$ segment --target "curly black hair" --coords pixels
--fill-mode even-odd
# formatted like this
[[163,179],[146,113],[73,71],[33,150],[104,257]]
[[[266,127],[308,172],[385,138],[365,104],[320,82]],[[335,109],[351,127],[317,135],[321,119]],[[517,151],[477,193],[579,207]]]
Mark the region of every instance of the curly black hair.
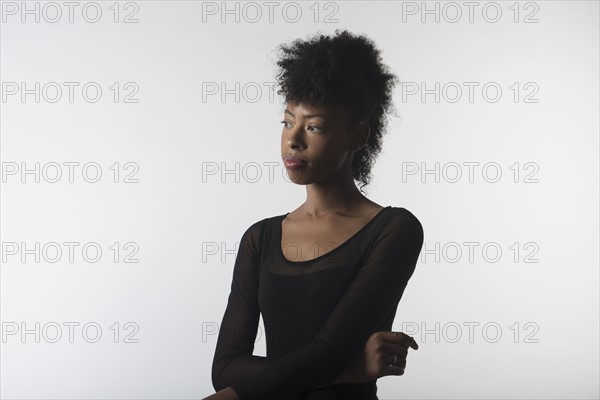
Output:
[[297,39],[290,44],[283,44],[278,47],[280,54],[276,63],[279,68],[277,79],[280,88],[276,94],[284,96],[285,102],[307,103],[313,105],[320,105],[331,102],[350,106],[353,122],[368,123],[371,130],[366,145],[354,154],[352,162],[352,174],[354,179],[361,182],[360,190],[371,182],[371,169],[382,147],[382,137],[387,131],[387,114],[393,109],[392,98],[392,91],[399,79],[392,73],[389,67],[382,63],[380,52],[376,47],[372,40],[361,34],[356,35],[344,30],[335,29],[335,36],[329,36],[319,33],[307,40]]

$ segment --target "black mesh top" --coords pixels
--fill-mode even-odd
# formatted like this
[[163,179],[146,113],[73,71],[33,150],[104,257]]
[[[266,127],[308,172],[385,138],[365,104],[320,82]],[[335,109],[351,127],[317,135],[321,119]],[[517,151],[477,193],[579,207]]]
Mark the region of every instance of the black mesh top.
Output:
[[[215,391],[231,386],[241,399],[280,400],[377,400],[376,380],[363,383],[343,383],[321,387],[333,381],[374,332],[391,330],[397,307],[405,288],[415,269],[423,242],[423,229],[418,219],[405,208],[387,206],[379,211],[372,219],[349,239],[325,254],[309,261],[292,261],[285,256],[281,246],[281,222],[289,213],[264,219],[251,225],[242,236],[234,267],[228,303],[221,324],[212,366],[212,380]],[[252,355],[257,333],[265,335],[267,357]],[[263,316],[264,328],[258,332],[260,312]]]

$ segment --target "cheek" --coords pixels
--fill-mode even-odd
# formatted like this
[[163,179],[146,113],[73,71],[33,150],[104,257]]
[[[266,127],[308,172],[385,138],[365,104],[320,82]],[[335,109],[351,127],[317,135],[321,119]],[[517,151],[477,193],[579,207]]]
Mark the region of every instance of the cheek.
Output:
[[346,160],[347,155],[340,143],[336,141],[326,141],[328,142],[314,143],[313,146],[313,154],[318,154],[318,157],[317,157],[322,168],[326,168],[328,170],[336,170],[343,166]]
[[332,135],[326,139],[328,140],[323,140],[320,144],[323,153],[326,153],[331,160],[337,160],[344,159],[346,151],[344,150],[346,145],[343,138],[336,136]]
[[282,130],[280,137],[280,141],[282,149],[287,148],[288,146],[288,135],[283,131]]

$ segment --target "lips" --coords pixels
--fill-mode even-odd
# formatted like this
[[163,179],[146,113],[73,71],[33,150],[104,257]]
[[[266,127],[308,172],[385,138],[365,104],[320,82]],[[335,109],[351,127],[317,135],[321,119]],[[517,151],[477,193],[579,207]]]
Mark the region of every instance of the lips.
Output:
[[307,161],[301,158],[295,156],[289,155],[285,155],[283,158],[284,161],[290,163],[299,164],[303,164],[307,163]]

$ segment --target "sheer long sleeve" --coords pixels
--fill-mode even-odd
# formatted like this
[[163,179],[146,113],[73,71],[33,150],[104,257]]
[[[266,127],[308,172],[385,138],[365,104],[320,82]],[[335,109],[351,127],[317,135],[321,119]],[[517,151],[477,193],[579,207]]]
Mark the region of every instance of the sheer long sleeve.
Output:
[[266,357],[252,355],[258,327],[260,311],[257,298],[259,277],[258,256],[258,247],[260,236],[261,221],[248,228],[241,238],[234,266],[231,288],[227,306],[220,326],[215,353],[213,360],[211,377],[214,389],[218,391],[230,386],[235,382],[252,375],[272,364],[273,360]]
[[[277,399],[332,382],[345,367],[351,358],[377,329],[388,314],[396,308],[414,271],[423,242],[423,229],[418,219],[406,209],[401,208],[399,212],[392,214],[381,232],[366,251],[362,265],[341,299],[319,332],[315,340],[307,345],[276,360],[256,373],[249,375],[231,385],[241,400],[258,399]],[[238,268],[237,275],[238,280],[233,287],[232,296],[241,296],[248,301],[248,309],[227,311],[232,314],[243,311],[246,315],[239,315],[235,318],[246,323],[253,322],[257,313],[254,292],[247,288],[255,288],[249,283],[255,279],[249,268]],[[238,353],[252,350],[248,342],[240,342],[229,349]],[[238,282],[248,282],[247,287],[240,286]]]

